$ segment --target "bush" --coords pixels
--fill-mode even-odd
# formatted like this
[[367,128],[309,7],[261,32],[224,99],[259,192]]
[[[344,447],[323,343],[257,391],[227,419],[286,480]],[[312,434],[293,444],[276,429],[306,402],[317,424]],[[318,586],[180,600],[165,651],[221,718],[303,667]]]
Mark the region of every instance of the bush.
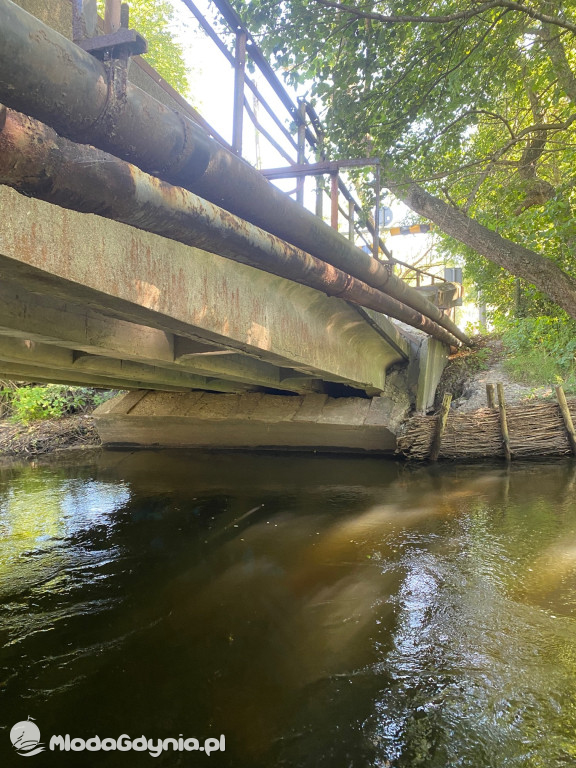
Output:
[[48,384],[39,386],[21,386],[3,387],[1,394],[7,404],[13,420],[25,423],[36,420],[51,419],[82,412],[97,406],[115,394],[114,392],[100,391],[86,387],[74,387],[57,384]]
[[547,316],[531,317],[520,319],[507,326],[503,333],[502,340],[510,356],[503,364],[513,377],[520,381],[533,385],[562,384],[567,391],[576,393],[576,321],[564,314],[555,317]]

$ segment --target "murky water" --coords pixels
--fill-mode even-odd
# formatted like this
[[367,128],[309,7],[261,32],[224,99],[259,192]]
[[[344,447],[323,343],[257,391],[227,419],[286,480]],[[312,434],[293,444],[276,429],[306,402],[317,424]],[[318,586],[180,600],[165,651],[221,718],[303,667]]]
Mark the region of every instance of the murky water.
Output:
[[[501,466],[411,468],[381,459],[104,452],[79,458],[54,458],[41,466],[14,466],[0,470],[0,765],[21,764],[9,738],[13,724],[34,717],[46,749],[34,759],[39,766],[192,766],[361,768],[520,766],[524,768],[576,766],[576,465],[570,462]],[[225,751],[162,751],[158,757],[135,751],[49,751],[51,734],[81,739],[130,737],[199,739],[225,737]]]

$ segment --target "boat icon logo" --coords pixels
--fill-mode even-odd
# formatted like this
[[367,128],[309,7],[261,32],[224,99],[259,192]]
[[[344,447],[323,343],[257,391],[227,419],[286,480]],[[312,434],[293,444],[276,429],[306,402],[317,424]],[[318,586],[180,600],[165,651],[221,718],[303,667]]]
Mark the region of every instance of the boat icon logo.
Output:
[[10,739],[17,753],[22,756],[30,756],[38,754],[46,749],[40,743],[40,731],[37,725],[34,723],[32,718],[28,717],[26,721],[19,722],[13,726],[10,732]]

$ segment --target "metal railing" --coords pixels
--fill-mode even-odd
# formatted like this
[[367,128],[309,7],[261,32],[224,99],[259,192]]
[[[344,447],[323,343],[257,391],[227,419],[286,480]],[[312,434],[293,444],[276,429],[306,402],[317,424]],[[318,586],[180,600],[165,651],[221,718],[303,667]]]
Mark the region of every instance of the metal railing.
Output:
[[[224,147],[242,157],[244,120],[247,115],[254,127],[286,163],[287,167],[262,170],[262,174],[269,179],[295,178],[296,188],[290,192],[300,204],[304,205],[304,185],[306,176],[317,177],[315,214],[324,219],[324,198],[328,197],[330,205],[330,225],[337,230],[342,219],[347,223],[347,239],[370,251],[375,258],[385,258],[393,269],[397,264],[412,276],[403,278],[419,287],[425,283],[445,282],[444,278],[394,258],[380,235],[380,160],[376,158],[328,161],[325,145],[325,136],[321,121],[313,106],[304,99],[293,99],[260,49],[256,41],[239,15],[228,0],[211,0],[230,33],[228,42],[192,0],[181,0],[203,31],[232,67],[234,74],[232,143],[228,143],[196,110],[188,105],[187,113]],[[373,215],[367,214],[341,176],[340,171],[355,167],[373,167],[376,203]],[[274,93],[285,113],[284,120],[265,96],[256,81],[247,70],[248,59]],[[105,30],[113,31],[120,18],[121,0],[106,0]],[[247,89],[251,92],[268,116],[277,132],[277,137],[261,121],[247,99]],[[330,177],[329,186],[324,183],[324,176]],[[285,125],[286,119],[290,121],[293,131]],[[164,81],[161,86],[173,91]],[[315,162],[310,162],[307,155],[312,155]],[[138,65],[147,64],[141,58]]]

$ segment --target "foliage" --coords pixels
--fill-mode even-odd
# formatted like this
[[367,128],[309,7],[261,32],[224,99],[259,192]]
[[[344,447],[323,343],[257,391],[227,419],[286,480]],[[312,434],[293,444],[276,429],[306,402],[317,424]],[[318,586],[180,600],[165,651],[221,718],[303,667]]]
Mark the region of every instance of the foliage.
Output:
[[[130,0],[130,27],[135,29],[144,36],[148,43],[148,52],[144,57],[153,68],[181,94],[185,96],[190,86],[187,67],[184,58],[182,48],[173,38],[171,30],[175,20],[175,16],[173,7],[169,0]],[[98,0],[98,12],[104,17],[105,0]]]
[[113,396],[113,392],[104,392],[85,387],[75,387],[57,384],[49,384],[36,386],[4,386],[0,391],[0,395],[8,404],[13,420],[25,423],[36,420],[50,419],[81,412],[90,408],[95,407]]
[[502,338],[504,344],[509,353],[509,358],[505,362],[505,366],[514,378],[529,384],[562,384],[567,391],[576,393],[576,321],[560,313],[557,317],[544,316],[524,318],[508,324],[505,328]]
[[[319,0],[287,0],[279,5],[271,0],[235,0],[243,16],[261,32],[260,42],[294,86],[306,83],[310,98],[324,115],[328,129],[328,145],[334,156],[377,155],[393,168],[394,178],[417,181],[427,192],[448,203],[447,215],[455,209],[555,264],[568,275],[576,276],[576,222],[571,212],[576,203],[576,92],[574,31],[576,27],[576,1],[531,3],[481,2],[466,5],[459,0],[391,0],[384,5],[368,0],[360,3]],[[461,259],[483,293],[503,313],[515,312],[518,288],[510,274],[452,238],[444,238],[444,251]],[[557,311],[550,307],[550,283],[535,276],[535,287],[522,285],[524,308],[529,313]],[[431,17],[444,17],[443,23],[431,23]],[[372,195],[365,178],[365,196]],[[563,272],[557,273],[561,293]],[[376,12],[385,8],[386,19]],[[408,18],[428,17],[424,22]]]

